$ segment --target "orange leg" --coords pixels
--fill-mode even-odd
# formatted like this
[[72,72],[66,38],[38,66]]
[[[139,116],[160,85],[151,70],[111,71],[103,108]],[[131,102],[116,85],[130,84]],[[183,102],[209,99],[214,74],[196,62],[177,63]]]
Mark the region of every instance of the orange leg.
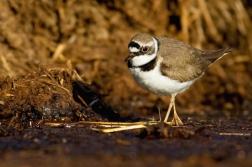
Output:
[[165,118],[164,121],[164,123],[168,123],[169,124],[168,122],[168,118],[170,114],[170,112],[175,103],[175,95],[172,95],[170,101],[169,107]]
[[[172,95],[170,101],[169,107],[165,118],[164,121],[164,123],[171,125],[179,126],[184,124],[183,123],[180,119],[176,111],[175,102],[175,96],[177,95]],[[168,122],[168,118],[170,114],[170,112],[172,108],[173,107],[174,112],[174,116],[172,120],[172,122]]]

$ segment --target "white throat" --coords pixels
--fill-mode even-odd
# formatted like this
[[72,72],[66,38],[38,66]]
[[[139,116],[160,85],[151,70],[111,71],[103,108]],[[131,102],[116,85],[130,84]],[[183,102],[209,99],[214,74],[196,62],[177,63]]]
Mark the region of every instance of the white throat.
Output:
[[157,56],[158,46],[158,41],[153,37],[152,37],[154,42],[155,52],[152,54],[151,55],[147,54],[136,56],[131,60],[132,64],[132,65],[136,67],[141,66],[146,64],[152,60]]

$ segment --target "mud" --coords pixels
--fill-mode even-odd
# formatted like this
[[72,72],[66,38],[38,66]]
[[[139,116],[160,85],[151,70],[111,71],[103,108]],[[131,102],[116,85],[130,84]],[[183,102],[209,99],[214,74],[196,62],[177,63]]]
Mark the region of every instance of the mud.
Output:
[[237,166],[238,164],[244,166],[250,166],[252,162],[251,159],[252,154],[251,141],[252,124],[251,119],[237,119],[215,118],[217,119],[207,120],[194,119],[187,121],[185,127],[169,127],[160,125],[161,127],[150,128],[145,130],[136,130],[106,134],[95,132],[87,128],[57,128],[45,127],[42,129],[26,129],[9,137],[0,137],[1,163],[4,166],[53,166],[57,165],[64,166],[94,166],[98,165],[107,166],[126,166],[130,165],[137,166],[228,166]]

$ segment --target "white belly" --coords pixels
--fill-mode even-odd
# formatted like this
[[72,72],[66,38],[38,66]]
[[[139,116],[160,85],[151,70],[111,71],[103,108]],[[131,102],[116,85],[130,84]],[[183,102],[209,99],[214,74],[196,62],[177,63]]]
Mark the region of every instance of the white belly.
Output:
[[198,78],[195,79],[190,81],[184,82],[180,82],[176,80],[174,80],[162,75],[160,71],[159,63],[157,63],[157,66],[152,70],[144,72],[139,68],[130,68],[130,71],[134,79],[141,87],[154,93],[158,95],[170,95],[179,93],[184,91],[185,90],[195,82]]

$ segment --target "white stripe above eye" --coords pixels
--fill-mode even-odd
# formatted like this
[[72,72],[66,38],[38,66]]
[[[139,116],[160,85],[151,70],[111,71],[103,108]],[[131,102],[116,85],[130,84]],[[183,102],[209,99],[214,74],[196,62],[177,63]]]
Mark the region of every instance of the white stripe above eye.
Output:
[[129,47],[130,52],[139,52],[139,49],[135,47]]

